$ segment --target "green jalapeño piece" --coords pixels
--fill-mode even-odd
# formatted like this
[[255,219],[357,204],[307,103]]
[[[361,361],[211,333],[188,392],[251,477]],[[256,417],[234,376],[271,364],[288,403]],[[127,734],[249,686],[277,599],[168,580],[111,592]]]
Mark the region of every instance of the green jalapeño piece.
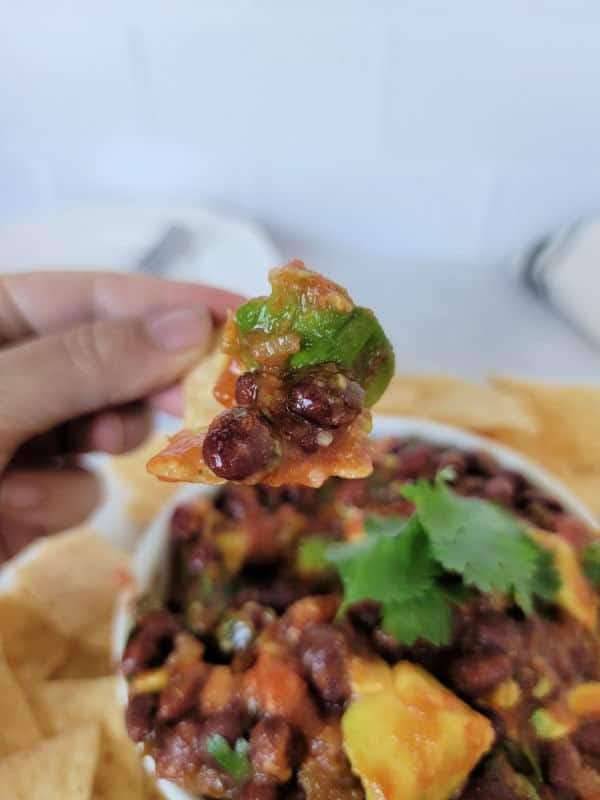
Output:
[[370,309],[355,306],[345,289],[305,267],[303,262],[296,260],[271,271],[269,277],[272,291],[270,296],[252,299],[238,309],[232,321],[236,329],[229,328],[227,339],[230,352],[239,356],[247,369],[269,371],[292,371],[324,364],[334,364],[362,387],[365,393],[364,404],[368,408],[375,404],[388,386],[394,371],[394,355],[392,347],[376,317]]

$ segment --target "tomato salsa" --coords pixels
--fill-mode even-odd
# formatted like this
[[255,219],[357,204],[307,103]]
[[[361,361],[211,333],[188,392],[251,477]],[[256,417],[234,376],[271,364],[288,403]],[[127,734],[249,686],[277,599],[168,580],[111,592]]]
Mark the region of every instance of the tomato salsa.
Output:
[[596,800],[600,797],[600,661],[597,632],[597,549],[595,532],[516,472],[503,469],[486,453],[469,453],[393,437],[375,442],[374,472],[360,479],[331,478],[320,488],[226,484],[212,496],[177,508],[171,522],[171,568],[167,594],[160,601],[144,598],[121,664],[130,688],[126,718],[129,734],[155,761],[158,776],[172,780],[198,797],[246,800]]

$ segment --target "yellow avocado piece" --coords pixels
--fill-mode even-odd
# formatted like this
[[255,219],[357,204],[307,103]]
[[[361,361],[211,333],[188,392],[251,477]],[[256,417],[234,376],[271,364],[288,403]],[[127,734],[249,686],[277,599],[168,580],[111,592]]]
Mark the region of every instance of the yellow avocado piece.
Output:
[[391,668],[382,662],[356,659],[350,667],[354,699],[341,720],[345,749],[354,771],[361,780],[368,800],[447,800],[462,786],[477,763],[492,745],[495,737],[492,726],[488,719],[469,707],[422,668],[408,662],[402,662]]
[[556,597],[557,603],[590,630],[595,631],[597,622],[597,598],[595,593],[585,577],[580,565],[577,554],[572,545],[559,535],[536,529],[530,529],[530,533],[539,545],[549,550],[554,554],[556,566],[562,581],[562,585]]

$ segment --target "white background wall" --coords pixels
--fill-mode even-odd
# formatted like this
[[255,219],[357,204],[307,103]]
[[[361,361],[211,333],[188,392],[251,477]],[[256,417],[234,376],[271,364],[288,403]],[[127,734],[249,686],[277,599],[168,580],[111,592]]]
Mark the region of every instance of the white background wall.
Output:
[[[103,0],[0,0],[0,221],[80,203],[133,199],[203,202],[248,215],[266,224],[286,248],[311,252],[351,252],[380,265],[379,294],[383,275],[422,272],[425,288],[443,273],[442,291],[480,283],[482,296],[494,290],[480,276],[512,251],[551,227],[600,210],[600,4],[595,0],[227,0]],[[562,372],[588,375],[589,353],[582,347]],[[528,371],[539,360],[536,354],[515,365]],[[447,277],[450,264],[463,270],[456,283]],[[393,284],[395,297],[405,282]]]

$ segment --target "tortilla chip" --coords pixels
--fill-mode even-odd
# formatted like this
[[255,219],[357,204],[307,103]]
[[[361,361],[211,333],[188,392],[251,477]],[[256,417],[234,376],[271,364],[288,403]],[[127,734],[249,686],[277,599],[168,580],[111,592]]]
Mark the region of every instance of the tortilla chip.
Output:
[[[184,428],[189,429],[207,428],[215,416],[223,411],[223,406],[214,399],[213,388],[227,364],[228,357],[221,352],[222,328],[216,332],[211,350],[203,359],[184,379],[184,389],[185,409]],[[159,452],[160,448],[153,452]]]
[[117,696],[117,677],[107,677],[87,680],[60,680],[47,682],[32,689],[31,702],[43,731],[47,734],[53,734],[72,729],[72,725],[92,721],[100,723],[102,735],[100,757],[94,783],[94,798],[105,800],[133,800],[143,797],[143,770],[136,747],[127,736],[124,721],[124,713]]
[[17,574],[21,586],[42,615],[67,636],[75,634],[100,619],[104,619],[111,614],[117,594],[125,579],[127,557],[90,529],[80,528],[47,539],[35,558],[18,567]]
[[27,749],[16,752],[0,760],[0,785],[3,797],[7,800],[90,800],[94,775],[99,751],[99,727],[94,724],[88,724],[71,730],[60,735],[38,743]]
[[493,385],[521,402],[527,403],[539,421],[540,428],[537,434],[533,433],[526,436],[517,448],[529,454],[546,464],[567,464],[581,471],[587,470],[594,471],[600,470],[600,386],[556,385],[520,381],[502,377],[492,377]]
[[499,389],[449,376],[415,375],[397,375],[393,379],[380,401],[374,408],[375,413],[421,417],[482,432],[499,429],[531,433],[536,433],[538,423],[527,403]]
[[8,592],[0,594],[0,638],[2,638],[6,659],[19,680],[25,686],[43,680],[54,672],[59,665],[64,663],[70,643],[34,606],[22,590],[14,589]]
[[26,696],[6,660],[4,652],[0,643],[0,757],[7,755],[12,752],[32,746],[41,738],[41,733]]
[[131,452],[111,458],[108,466],[113,472],[126,486],[129,494],[127,505],[127,514],[135,525],[143,528],[158,514],[165,504],[179,488],[174,485],[157,482],[154,476],[149,475],[146,469],[147,462],[155,453],[163,449],[168,444],[168,437],[162,434],[156,434],[148,439],[142,446]]

